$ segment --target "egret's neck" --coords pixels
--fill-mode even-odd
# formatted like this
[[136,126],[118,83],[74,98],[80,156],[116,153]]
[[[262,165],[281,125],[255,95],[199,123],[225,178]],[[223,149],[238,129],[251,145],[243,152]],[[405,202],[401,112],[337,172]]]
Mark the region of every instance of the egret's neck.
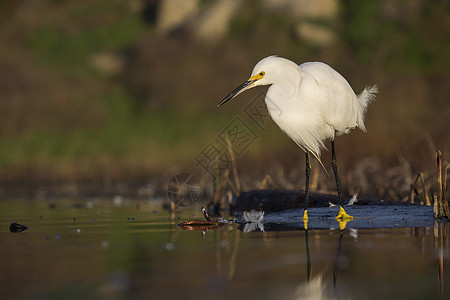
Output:
[[271,85],[268,92],[275,93],[281,97],[292,98],[297,93],[298,89],[298,87],[299,79],[297,80],[288,80],[274,84]]
[[300,82],[302,77],[301,72],[298,68],[294,68],[289,66],[281,70],[277,77],[278,78],[270,87],[267,92],[265,100],[266,104],[269,109],[286,108],[292,105],[288,102],[295,100],[297,95]]
[[287,64],[278,70],[273,85],[272,83],[272,88],[278,91],[276,92],[284,95],[291,97],[297,93],[300,83],[302,75],[299,66],[292,64]]

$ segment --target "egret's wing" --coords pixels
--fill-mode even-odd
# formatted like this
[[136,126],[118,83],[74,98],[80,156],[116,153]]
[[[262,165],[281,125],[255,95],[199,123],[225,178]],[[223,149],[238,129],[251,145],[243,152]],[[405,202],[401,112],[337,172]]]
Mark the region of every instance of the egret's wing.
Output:
[[316,100],[321,102],[323,109],[323,115],[329,125],[333,127],[339,134],[346,133],[351,129],[358,126],[358,116],[362,113],[358,103],[358,99],[353,90],[347,81],[343,76],[326,64],[319,62],[309,62],[300,65],[300,68],[314,78],[317,84],[318,94],[321,97]]

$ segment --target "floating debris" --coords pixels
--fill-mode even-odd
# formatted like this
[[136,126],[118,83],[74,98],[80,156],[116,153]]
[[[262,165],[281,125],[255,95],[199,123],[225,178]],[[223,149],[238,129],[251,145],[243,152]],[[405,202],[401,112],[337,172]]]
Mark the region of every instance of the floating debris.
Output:
[[351,198],[346,206],[349,206],[353,205],[358,202],[357,195],[358,194],[354,194]]
[[206,221],[198,220],[187,221],[177,224],[177,225],[181,227],[185,230],[196,231],[206,231],[206,230],[219,228],[230,223],[227,222],[222,220],[214,221],[212,221],[204,207],[201,208],[201,209]]
[[175,246],[173,243],[169,242],[165,244],[165,248],[167,251],[171,251],[174,250]]
[[242,216],[243,220],[242,221],[246,223],[262,223],[264,220],[264,211],[250,210],[252,211],[244,211]]
[[206,230],[219,228],[223,226],[229,224],[225,222],[205,221],[197,220],[193,220],[191,221],[187,221],[177,224],[177,225],[181,227],[185,230],[198,231],[206,231]]
[[247,233],[256,231],[265,232],[264,224],[261,222],[257,222],[259,223],[247,223],[243,225],[242,231]]
[[18,222],[13,222],[15,223],[11,223],[9,228],[10,232],[15,233],[21,232],[27,230],[28,228],[29,227],[16,223]]
[[207,221],[211,222],[211,220],[205,208],[203,206],[201,209],[204,216]]
[[113,201],[112,199],[113,204],[115,207],[119,207],[122,206],[124,201],[123,200],[122,196],[118,195],[116,195],[115,197],[114,195]]
[[244,211],[243,213],[240,221],[244,224],[243,231],[246,232],[259,231],[264,232],[264,211],[250,210],[252,211]]
[[109,246],[109,241],[105,240],[104,239],[101,243],[101,247],[104,248],[108,248]]
[[350,232],[350,236],[355,239],[358,239],[358,230],[354,228],[350,228],[349,230]]

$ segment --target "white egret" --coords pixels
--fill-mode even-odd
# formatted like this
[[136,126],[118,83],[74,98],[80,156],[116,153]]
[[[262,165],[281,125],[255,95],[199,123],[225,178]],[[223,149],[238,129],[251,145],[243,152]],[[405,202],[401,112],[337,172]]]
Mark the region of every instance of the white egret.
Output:
[[321,164],[320,157],[321,149],[325,149],[324,141],[331,140],[332,160],[332,165],[335,177],[340,209],[336,219],[353,219],[345,211],[343,207],[335,152],[334,137],[349,133],[351,129],[358,127],[365,132],[364,117],[368,105],[374,98],[378,91],[376,86],[368,86],[357,96],[346,79],[327,64],[319,62],[307,62],[299,65],[287,59],[275,56],[270,56],[263,59],[256,64],[249,79],[234,90],[217,105],[220,106],[248,89],[258,86],[270,85],[265,97],[265,102],[271,117],[275,122],[306,154],[306,164],[305,207],[303,217],[304,221],[308,219],[307,211],[309,203],[309,181],[311,172],[310,157],[309,153],[313,154]]

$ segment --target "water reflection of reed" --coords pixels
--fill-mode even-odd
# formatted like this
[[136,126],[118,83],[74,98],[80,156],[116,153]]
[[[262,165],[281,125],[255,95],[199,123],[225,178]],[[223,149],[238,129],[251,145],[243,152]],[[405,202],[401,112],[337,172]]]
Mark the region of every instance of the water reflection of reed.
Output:
[[[305,242],[304,251],[298,249],[299,261],[307,259],[301,263],[302,269],[306,268],[306,280],[302,280],[292,291],[294,299],[315,299],[336,298],[344,293],[348,295],[350,286],[344,282],[349,278],[345,275],[342,283],[339,279],[339,275],[350,265],[349,257],[345,255],[346,249],[344,241],[346,237],[355,238],[356,245],[360,244],[359,248],[365,244],[362,248],[372,251],[379,251],[367,240],[360,240],[354,233],[355,229],[350,229],[347,236],[345,225],[340,228],[337,235],[335,230],[325,230],[311,229],[300,231],[291,229],[287,232],[279,231],[272,231],[248,233],[243,231],[238,225],[234,224],[218,230],[209,230],[202,235],[214,239],[216,244],[215,261],[217,276],[223,280],[229,282],[236,280],[236,274],[239,274],[239,254],[243,238],[260,238],[263,245],[272,249],[282,237],[299,237]],[[444,268],[448,254],[450,225],[446,223],[435,223],[434,227],[406,228],[396,232],[411,239],[422,257],[429,259],[431,254],[435,253],[436,257],[431,260],[436,263],[438,275],[436,287],[440,296],[444,295],[445,277]],[[314,272],[314,257],[319,257],[318,265],[324,253],[321,240],[331,242],[332,251],[326,255],[330,258],[325,268]],[[376,233],[379,237],[384,237],[385,233],[382,229]],[[368,237],[367,234],[374,234],[374,232],[363,231],[363,237]],[[352,256],[356,260],[352,263],[357,263],[360,258]],[[434,242],[434,251],[429,252]],[[389,271],[381,267],[380,272]],[[358,293],[359,287],[353,292]],[[418,271],[423,269],[418,265]],[[389,238],[385,242],[389,242]]]
[[[306,273],[306,284],[303,284],[298,287],[295,294],[298,299],[302,298],[315,299],[323,299],[323,295],[326,288],[322,282],[323,273],[320,273],[312,279],[312,267],[310,250],[309,245],[309,231],[307,228],[305,231],[305,243],[307,260]],[[333,289],[334,297],[337,297],[337,274],[339,266],[341,260],[342,240],[343,242],[344,229],[340,229],[337,250],[337,252],[333,269]]]
[[446,256],[446,252],[449,248],[449,243],[448,238],[450,226],[449,223],[442,223],[436,222],[434,228],[434,244],[437,251],[438,257],[438,268],[439,272],[438,279],[438,289],[440,296],[444,295],[444,288],[445,284],[444,279],[445,278],[444,273],[444,257]]

